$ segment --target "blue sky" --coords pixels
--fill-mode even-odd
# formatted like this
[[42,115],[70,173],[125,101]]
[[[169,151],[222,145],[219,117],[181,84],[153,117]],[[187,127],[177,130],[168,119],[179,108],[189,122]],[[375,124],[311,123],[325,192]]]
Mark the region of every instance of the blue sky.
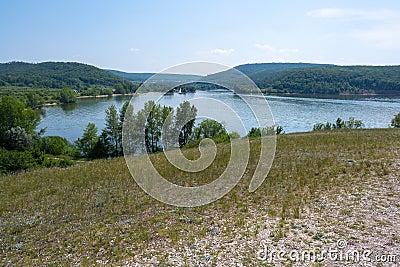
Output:
[[1,0],[0,5],[1,14],[0,19],[0,62],[17,61],[37,62],[48,61],[73,61],[82,62],[100,67],[135,72],[157,72],[176,64],[194,61],[210,61],[232,66],[245,63],[260,62],[304,62],[331,63],[343,65],[365,64],[384,65],[400,65],[400,1],[395,0],[365,1],[336,0],[332,1],[267,1],[207,1],[87,1]]

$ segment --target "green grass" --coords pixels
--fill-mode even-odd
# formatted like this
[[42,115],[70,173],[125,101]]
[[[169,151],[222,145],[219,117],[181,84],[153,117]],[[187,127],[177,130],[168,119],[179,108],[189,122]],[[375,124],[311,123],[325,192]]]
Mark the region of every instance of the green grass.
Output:
[[[66,168],[40,169],[14,175],[0,176],[0,265],[14,264],[18,266],[39,265],[57,266],[84,265],[94,265],[98,259],[113,265],[135,260],[135,256],[150,258],[154,256],[161,262],[167,262],[168,258],[160,251],[152,252],[152,244],[156,243],[160,246],[178,248],[189,247],[202,238],[229,238],[239,234],[250,237],[255,235],[247,231],[246,218],[251,214],[278,217],[281,222],[273,233],[277,239],[284,238],[286,230],[284,221],[289,218],[302,218],[303,208],[320,197],[336,190],[360,186],[371,177],[382,177],[386,175],[391,161],[399,157],[400,145],[400,129],[376,129],[368,130],[339,131],[284,135],[278,136],[276,157],[272,169],[261,187],[254,193],[248,193],[249,178],[257,165],[258,139],[252,140],[252,155],[244,177],[233,190],[221,199],[209,205],[196,208],[176,208],[156,201],[139,189],[129,172],[123,158],[86,162]],[[183,173],[170,167],[161,154],[153,155],[152,159],[157,161],[159,170],[170,176],[170,180],[182,185],[206,184],[223,171],[230,148],[222,143],[219,147],[215,164],[219,167],[207,169],[204,175],[192,175],[189,179]],[[192,158],[199,157],[197,148],[183,151]],[[210,247],[209,254],[214,255],[230,252],[213,251]],[[255,256],[250,253],[243,258]]]

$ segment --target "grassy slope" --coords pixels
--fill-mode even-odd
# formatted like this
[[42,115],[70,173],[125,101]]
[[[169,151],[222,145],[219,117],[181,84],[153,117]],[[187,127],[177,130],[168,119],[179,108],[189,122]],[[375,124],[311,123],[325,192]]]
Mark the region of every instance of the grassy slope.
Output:
[[[256,258],[257,244],[253,244],[267,227],[271,227],[271,236],[276,241],[285,237],[285,225],[292,220],[302,220],[309,216],[309,210],[314,201],[341,191],[351,190],[360,185],[359,181],[382,179],[392,175],[391,164],[400,154],[400,129],[376,129],[287,135],[278,137],[276,157],[272,168],[264,184],[254,193],[249,193],[247,189],[249,178],[257,163],[255,152],[251,158],[246,174],[237,187],[219,201],[203,207],[187,209],[172,207],[158,202],[140,190],[129,174],[123,158],[95,161],[63,169],[43,169],[15,175],[0,177],[0,244],[1,264],[32,265],[91,265],[96,263],[121,264],[169,265],[220,264],[225,261],[225,265],[238,263],[259,265]],[[164,161],[161,165],[165,172],[172,174],[176,183],[187,184],[182,174],[167,167]],[[222,170],[210,170],[209,175],[195,176],[189,184],[203,183]],[[225,153],[229,153],[229,149],[223,147],[216,163],[224,167]],[[257,140],[252,140],[252,147],[257,151]],[[195,157],[197,151],[185,151]],[[400,239],[393,244],[398,247]],[[375,229],[370,235],[377,235]],[[318,234],[311,231],[310,236]]]

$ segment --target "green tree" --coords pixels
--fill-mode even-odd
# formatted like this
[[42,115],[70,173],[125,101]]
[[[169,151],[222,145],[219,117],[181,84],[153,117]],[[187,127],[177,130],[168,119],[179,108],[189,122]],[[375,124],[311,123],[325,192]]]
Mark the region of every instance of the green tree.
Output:
[[45,102],[43,98],[43,97],[36,93],[32,92],[31,92],[27,94],[27,99],[26,103],[27,107],[29,107],[33,109],[39,109],[43,106]]
[[229,135],[230,138],[232,139],[236,139],[240,138],[240,134],[235,131],[232,131]]
[[33,134],[36,127],[40,121],[40,117],[36,114],[34,110],[25,106],[25,104],[13,96],[4,96],[0,98],[0,145],[3,146],[5,145],[7,140],[6,133],[8,131],[12,128],[19,127],[25,130],[26,134]]
[[250,137],[261,137],[261,132],[260,128],[252,127],[249,132],[247,136]]
[[163,121],[162,130],[162,137],[163,149],[168,150],[168,149],[176,147],[178,145],[176,137],[178,136],[178,132],[175,127],[175,120],[174,109],[171,107],[164,106],[162,110],[162,123]]
[[118,113],[116,107],[113,105],[106,110],[106,119],[105,117],[106,122],[105,133],[106,133],[108,138],[107,139],[109,142],[110,151],[110,155],[112,155],[116,157],[119,155],[120,141],[120,126]]
[[111,149],[110,144],[109,137],[105,129],[104,128],[100,135],[97,142],[94,147],[92,151],[91,156],[93,158],[105,158],[111,155],[110,154]]
[[128,101],[124,103],[119,112],[119,149],[121,156],[123,153],[122,134],[125,121],[126,120],[128,120],[126,124],[132,127],[134,118],[133,110],[134,110],[132,105],[131,105],[129,101]]
[[162,132],[162,109],[160,104],[155,104],[153,100],[146,102],[143,110],[144,114],[148,115],[146,120],[145,129],[145,136],[146,148],[148,152],[153,153],[161,150],[160,145],[161,138]]
[[66,139],[58,136],[46,136],[39,139],[37,147],[38,147],[40,151],[42,151],[47,154],[58,155],[66,154],[65,153],[67,148],[68,142]]
[[392,119],[391,124],[391,126],[395,128],[400,128],[400,113],[399,113]]
[[29,134],[22,128],[18,126],[17,127],[13,127],[9,130],[7,130],[6,135],[7,142],[5,147],[8,149],[13,150],[18,150],[22,151],[25,150],[32,149],[34,145],[34,139],[31,134]]
[[82,138],[78,138],[75,143],[80,152],[80,153],[86,157],[92,157],[93,151],[99,139],[99,137],[97,134],[98,130],[95,125],[94,123],[89,123],[84,131]]
[[192,134],[195,123],[195,119],[197,114],[197,110],[194,105],[190,106],[190,102],[186,101],[184,101],[177,107],[175,123],[176,123],[176,129],[180,132],[179,135],[179,146],[182,147],[188,142],[190,137]]
[[77,99],[76,95],[72,89],[70,88],[64,88],[60,93],[60,102],[63,103],[75,103]]
[[195,126],[193,133],[194,139],[210,138],[222,135],[227,135],[227,133],[223,125],[223,124],[220,123],[214,120],[211,120],[207,119],[203,121],[196,127]]
[[102,94],[100,95],[105,95],[112,96],[113,94],[113,90],[110,88],[106,88],[102,89],[100,93]]

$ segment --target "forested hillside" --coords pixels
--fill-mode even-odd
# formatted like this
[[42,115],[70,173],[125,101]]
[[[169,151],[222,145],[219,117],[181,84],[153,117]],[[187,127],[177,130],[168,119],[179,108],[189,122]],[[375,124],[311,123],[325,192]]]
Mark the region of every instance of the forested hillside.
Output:
[[[168,81],[179,82],[194,81],[201,78],[202,77],[197,75],[177,74],[161,73],[154,77],[153,76],[153,81],[170,82]],[[114,70],[106,70],[121,77],[129,81],[142,83],[157,73],[131,73]]]
[[[350,94],[400,95],[400,66],[342,66],[318,64],[300,63],[257,63],[241,65],[234,67],[249,77],[264,93],[283,94],[333,95]],[[237,74],[234,70],[230,70],[210,75],[204,79],[210,82],[223,81],[234,84],[240,83],[241,76]],[[241,87],[242,91],[249,90]]]
[[[264,93],[283,94],[313,94],[317,95],[364,94],[393,95],[400,95],[400,66],[343,66],[303,63],[257,63],[240,65],[234,68],[250,77]],[[78,63],[47,62],[35,64],[19,62],[0,63],[0,87],[3,94],[8,94],[17,88],[44,88],[59,89],[68,87],[80,91],[82,95],[95,95],[102,92],[102,88],[112,88],[115,93],[128,93],[135,92],[140,83],[151,77],[155,73],[129,73],[111,70],[103,70],[89,65]],[[229,70],[204,77],[194,75],[162,74],[157,78],[160,82],[168,82],[175,81],[185,82],[199,79],[211,83],[223,79],[235,83],[234,71]],[[203,83],[181,86],[185,92],[196,90],[202,90],[215,89],[215,86],[207,86]],[[157,91],[158,86],[154,84],[149,90]]]
[[340,94],[369,94],[392,95],[400,95],[400,66],[321,66],[310,68],[303,68],[289,69],[271,74],[267,75],[260,75],[260,72],[249,75],[252,80],[261,88],[266,92],[275,93],[319,94],[337,95]]
[[309,63],[254,63],[250,64],[245,64],[234,67],[236,69],[249,76],[254,77],[262,77],[286,70],[304,68],[309,68],[323,66],[328,66],[328,65]]
[[0,63],[0,86],[5,87],[9,86],[14,87],[46,88],[59,89],[68,87],[75,90],[83,91],[95,86],[106,87],[111,87],[115,89],[122,89],[129,92],[136,91],[137,85],[127,81],[118,76],[101,69],[85,64],[70,62],[45,62],[36,64],[20,62],[11,62],[9,63]]

